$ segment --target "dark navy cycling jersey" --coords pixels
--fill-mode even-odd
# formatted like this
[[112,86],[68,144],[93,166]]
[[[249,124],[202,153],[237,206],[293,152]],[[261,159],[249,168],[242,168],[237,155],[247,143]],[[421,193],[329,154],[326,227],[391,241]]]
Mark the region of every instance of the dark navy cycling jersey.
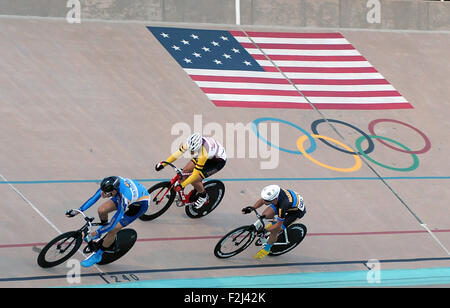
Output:
[[[138,202],[142,204],[148,205],[150,198],[147,189],[141,184],[137,182],[130,179],[126,178],[119,177],[120,181],[118,192],[111,200],[115,203],[117,210],[115,214],[111,220],[107,225],[100,227],[97,231],[98,234],[96,238],[100,237],[102,233],[103,234],[108,232],[114,228],[117,224],[123,217],[129,205]],[[101,191],[99,188],[96,193],[81,206],[80,209],[83,212],[89,208],[99,200],[101,196]]]
[[294,191],[286,189],[281,189],[278,198],[277,204],[269,204],[275,212],[276,216],[275,220],[279,221],[284,222],[287,214],[298,211],[305,212],[306,210],[303,199],[299,194]]

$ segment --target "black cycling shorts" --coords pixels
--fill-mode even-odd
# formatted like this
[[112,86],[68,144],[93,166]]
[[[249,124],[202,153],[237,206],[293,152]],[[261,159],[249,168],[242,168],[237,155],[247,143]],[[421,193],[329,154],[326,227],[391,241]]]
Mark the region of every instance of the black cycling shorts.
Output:
[[225,165],[227,161],[219,158],[213,158],[207,160],[202,170],[199,170],[200,174],[203,179],[207,178],[221,170]]

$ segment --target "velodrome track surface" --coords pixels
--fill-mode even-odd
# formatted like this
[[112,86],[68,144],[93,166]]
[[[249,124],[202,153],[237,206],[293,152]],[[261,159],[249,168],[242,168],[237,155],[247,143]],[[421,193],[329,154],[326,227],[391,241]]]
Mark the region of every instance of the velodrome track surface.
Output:
[[[181,279],[232,277],[251,277],[259,275],[314,273],[325,274],[321,286],[328,286],[335,277],[326,273],[365,271],[367,259],[379,259],[382,270],[416,269],[425,275],[428,268],[442,269],[441,279],[431,284],[449,286],[450,246],[450,165],[448,161],[450,123],[447,118],[449,113],[450,33],[340,31],[412,105],[414,109],[358,111],[315,110],[230,108],[215,107],[162,47],[142,23],[118,23],[84,22],[79,25],[70,25],[61,20],[0,18],[0,136],[3,145],[0,154],[1,196],[0,287],[29,287],[70,286],[65,277],[69,269],[63,265],[50,269],[42,269],[36,264],[37,251],[58,233],[78,228],[81,220],[64,218],[65,210],[79,206],[97,190],[97,181],[108,175],[118,175],[140,180],[148,187],[173,175],[168,168],[157,174],[152,167],[170,154],[175,135],[170,135],[174,123],[183,122],[194,127],[194,114],[201,115],[202,123],[248,123],[260,117],[272,117],[291,122],[310,132],[312,122],[324,117],[349,123],[368,133],[368,123],[378,119],[391,119],[407,123],[426,135],[431,146],[427,152],[417,155],[419,166],[411,171],[396,171],[365,160],[360,170],[348,173],[327,169],[302,156],[280,151],[278,168],[261,170],[259,158],[231,158],[224,169],[215,177],[225,181],[226,195],[220,206],[208,216],[197,220],[188,219],[183,209],[172,206],[163,216],[152,222],[137,221],[131,226],[138,231],[138,242],[126,256],[111,265],[81,270],[81,285],[103,285],[115,283],[115,278],[154,282],[165,281],[167,286],[177,286]],[[255,246],[230,260],[219,260],[213,254],[213,248],[220,237],[237,226],[254,223],[254,216],[240,214],[241,208],[254,202],[263,186],[275,182],[302,194],[308,211],[302,221],[308,228],[308,236],[298,248],[283,256],[254,261]],[[377,134],[391,138],[418,152],[427,145],[424,138],[412,129],[395,122],[380,122],[375,127]],[[372,158],[389,166],[405,169],[413,163],[412,155],[389,148],[374,140],[376,148]],[[314,158],[328,165],[350,168],[355,160],[352,156],[335,150],[318,141]],[[321,134],[353,145],[360,134],[344,125],[334,125],[345,141],[323,122],[319,128]],[[303,133],[288,125],[280,124],[280,146],[296,151],[296,141]],[[426,275],[410,283],[416,285],[428,284]],[[302,286],[301,276],[291,284]],[[87,212],[96,216],[96,205]],[[182,25],[188,27],[201,28],[206,26]]]

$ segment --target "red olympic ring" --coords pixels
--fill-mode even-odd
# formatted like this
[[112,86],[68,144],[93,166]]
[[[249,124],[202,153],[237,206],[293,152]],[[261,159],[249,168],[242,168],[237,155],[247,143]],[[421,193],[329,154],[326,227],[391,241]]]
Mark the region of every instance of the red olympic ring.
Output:
[[425,145],[422,149],[415,151],[409,151],[402,149],[400,149],[391,145],[380,139],[377,139],[379,142],[392,149],[395,150],[405,153],[410,154],[421,154],[427,152],[431,147],[431,143],[427,136],[422,132],[416,128],[406,123],[397,120],[391,119],[378,119],[371,122],[370,122],[368,127],[369,131],[372,135],[376,135],[374,131],[374,127],[377,123],[384,122],[391,122],[401,124],[412,129],[422,136],[422,137],[425,141]]

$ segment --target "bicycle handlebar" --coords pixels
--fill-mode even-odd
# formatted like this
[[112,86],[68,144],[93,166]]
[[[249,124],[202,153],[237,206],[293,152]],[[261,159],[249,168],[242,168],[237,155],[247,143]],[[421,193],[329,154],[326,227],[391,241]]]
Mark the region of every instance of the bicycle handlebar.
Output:
[[[265,224],[263,219],[267,218],[266,217],[265,215],[260,215],[257,210],[256,208],[250,207],[253,212],[254,210],[255,214],[261,223],[262,225],[263,230],[265,228]],[[258,227],[255,222],[254,226],[258,229]]]
[[182,174],[182,169],[180,169],[171,163],[170,163],[166,161],[162,161],[161,163],[163,163],[172,167],[176,172],[178,174],[181,176]]
[[88,226],[89,234],[92,230],[93,226],[101,225],[98,223],[93,223],[93,222],[95,218],[93,217],[89,217],[84,214],[84,212],[78,209],[72,209],[72,211],[74,211],[82,215],[85,221],[87,222]]

